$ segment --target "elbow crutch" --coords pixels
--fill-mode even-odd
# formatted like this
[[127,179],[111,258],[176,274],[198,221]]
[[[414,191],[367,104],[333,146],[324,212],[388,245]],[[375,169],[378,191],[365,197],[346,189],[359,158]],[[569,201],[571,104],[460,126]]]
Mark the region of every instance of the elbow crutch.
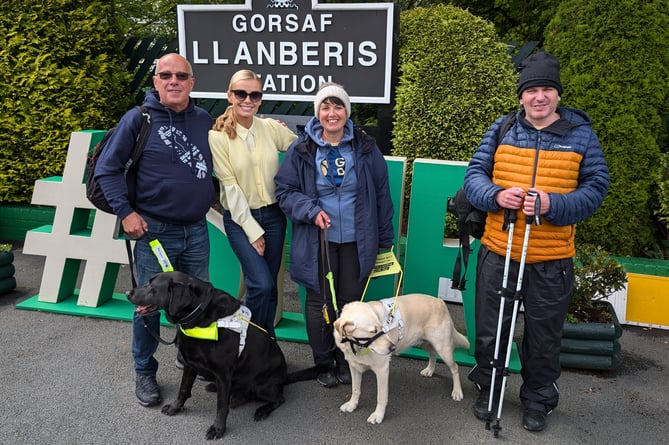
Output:
[[515,292],[507,289],[513,239],[513,233],[517,216],[515,211],[505,211],[505,224],[509,230],[502,287],[500,292],[501,296],[495,345],[488,411],[486,418],[486,429],[490,429],[495,388],[496,373],[499,366],[499,356],[504,314],[504,307],[506,298],[513,298],[514,302],[508,338],[504,367],[502,371],[502,381],[499,393],[496,422],[493,428],[495,438],[499,437],[500,425],[505,389],[509,372],[509,367],[519,303],[522,298],[521,292],[528,244],[531,227],[533,220],[536,225],[540,225],[540,200],[537,192],[527,192],[531,196],[536,196],[534,210],[534,216],[527,216]]

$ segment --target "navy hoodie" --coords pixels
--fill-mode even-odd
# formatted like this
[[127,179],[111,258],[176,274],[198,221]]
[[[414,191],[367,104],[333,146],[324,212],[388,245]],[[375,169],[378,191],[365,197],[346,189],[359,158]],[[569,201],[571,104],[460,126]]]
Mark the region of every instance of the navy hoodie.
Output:
[[[203,109],[195,106],[192,100],[184,111],[177,113],[161,104],[156,90],[147,92],[144,104],[151,113],[151,132],[138,165],[137,175],[136,210],[160,221],[173,224],[191,224],[203,219],[214,200],[212,157],[208,142],[208,133],[213,123],[211,116]],[[95,176],[115,214],[123,219],[133,211],[128,201],[127,185],[123,173],[142,123],[139,108],[133,108],[122,117],[106,148],[96,163]]]

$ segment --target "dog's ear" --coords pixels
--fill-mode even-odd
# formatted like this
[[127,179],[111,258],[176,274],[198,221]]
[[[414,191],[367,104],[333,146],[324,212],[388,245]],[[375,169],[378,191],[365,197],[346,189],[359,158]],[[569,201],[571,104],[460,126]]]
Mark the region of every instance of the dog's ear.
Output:
[[343,331],[342,326],[344,322],[343,321],[341,317],[339,318],[337,318],[333,323],[333,329],[336,331],[339,336],[339,337],[343,339]]
[[175,322],[174,315],[178,312],[179,308],[176,306],[179,299],[172,298],[175,286],[174,287],[175,282],[173,280],[171,276],[168,276],[167,281],[167,295],[169,296],[168,305],[165,311],[166,318],[173,323]]
[[339,333],[340,337],[342,340],[346,338],[347,337],[348,333],[353,332],[355,329],[355,323],[351,321],[342,321],[339,326]]

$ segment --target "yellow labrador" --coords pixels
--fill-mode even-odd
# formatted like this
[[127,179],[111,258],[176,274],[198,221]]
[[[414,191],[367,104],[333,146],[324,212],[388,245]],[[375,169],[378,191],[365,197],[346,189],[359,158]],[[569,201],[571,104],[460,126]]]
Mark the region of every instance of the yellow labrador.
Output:
[[458,367],[453,358],[454,347],[469,348],[469,340],[454,328],[446,303],[441,299],[421,294],[410,294],[379,301],[347,303],[343,308],[340,316],[334,323],[334,332],[336,344],[343,352],[350,366],[352,379],[352,392],[350,400],[339,407],[342,412],[352,412],[357,408],[361,391],[362,374],[370,369],[375,373],[377,381],[377,403],[375,411],[368,417],[367,423],[378,424],[383,421],[388,400],[388,386],[390,359],[393,353],[398,354],[410,347],[419,345],[429,353],[429,362],[426,368],[421,371],[421,375],[428,377],[432,376],[436,366],[436,353],[448,366],[452,375],[453,383],[452,398],[456,401],[462,400],[463,396]]

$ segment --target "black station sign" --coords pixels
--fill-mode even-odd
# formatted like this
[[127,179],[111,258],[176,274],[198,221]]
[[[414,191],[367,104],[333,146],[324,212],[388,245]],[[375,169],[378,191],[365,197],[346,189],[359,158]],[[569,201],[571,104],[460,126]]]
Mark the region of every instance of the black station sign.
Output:
[[352,102],[390,104],[393,43],[393,3],[322,4],[306,0],[247,0],[245,4],[231,5],[178,5],[179,52],[192,63],[196,82],[191,97],[204,98],[226,98],[226,91],[231,75],[239,69],[246,68],[253,70],[261,77],[265,100],[312,101],[320,84],[325,81],[332,81],[342,84],[348,92]]

